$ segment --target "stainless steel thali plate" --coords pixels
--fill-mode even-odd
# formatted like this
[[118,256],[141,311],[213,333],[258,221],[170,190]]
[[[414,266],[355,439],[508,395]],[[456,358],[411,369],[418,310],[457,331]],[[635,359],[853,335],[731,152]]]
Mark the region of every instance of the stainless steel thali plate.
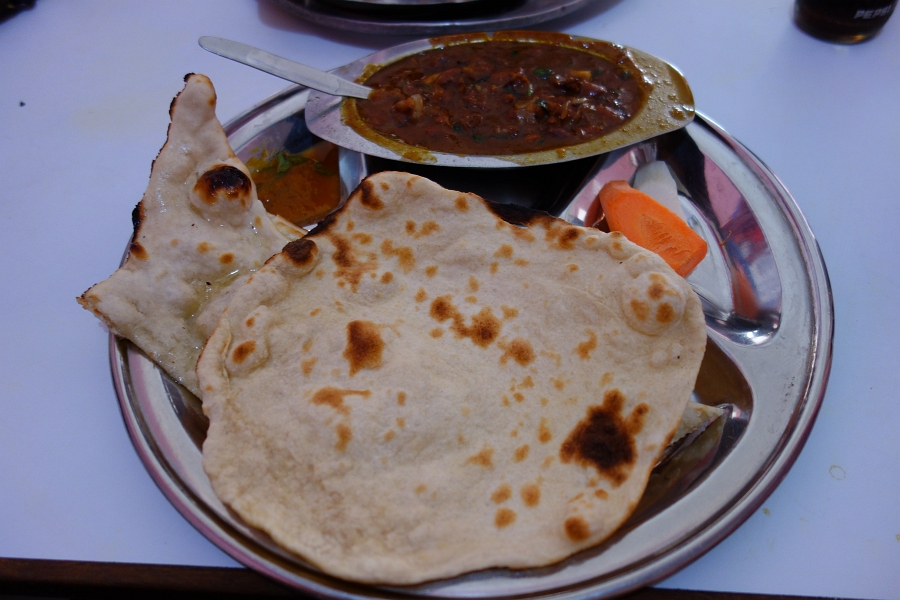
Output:
[[[129,342],[110,336],[110,352],[113,377],[128,430],[141,459],[162,491],[189,522],[221,549],[246,566],[314,595],[339,599],[414,596],[445,598],[554,598],[559,600],[610,597],[656,582],[695,560],[739,526],[767,497],[787,473],[808,436],[825,391],[831,361],[833,309],[827,273],[815,239],[789,193],[759,159],[701,114],[689,127],[601,156],[551,166],[473,174],[464,169],[414,166],[443,185],[552,212],[579,225],[600,186],[610,179],[628,179],[640,165],[652,160],[665,160],[678,180],[682,204],[693,228],[706,237],[711,253],[688,279],[703,299],[709,342],[694,392],[694,400],[726,408],[726,414],[655,470],[646,493],[634,515],[612,539],[552,567],[519,571],[494,569],[416,586],[397,588],[358,585],[332,578],[277,547],[266,535],[248,526],[217,499],[201,466],[201,449],[207,425],[198,400],[176,384]],[[305,125],[304,110],[308,91],[292,86],[230,122],[225,128],[238,156],[245,160],[265,150],[298,151],[315,142]],[[340,158],[345,195],[364,173],[409,166],[346,152]]]

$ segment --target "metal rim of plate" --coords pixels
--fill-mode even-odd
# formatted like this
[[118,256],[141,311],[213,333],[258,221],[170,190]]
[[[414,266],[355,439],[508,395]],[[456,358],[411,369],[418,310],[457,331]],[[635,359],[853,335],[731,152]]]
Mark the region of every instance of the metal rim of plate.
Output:
[[[824,395],[831,364],[834,317],[829,277],[816,241],[798,207],[774,174],[752,153],[700,113],[681,135],[717,161],[702,166],[705,173],[719,169],[742,195],[765,241],[772,249],[771,263],[758,263],[776,271],[778,291],[790,289],[786,302],[762,301],[759,308],[778,305],[778,318],[766,320],[766,310],[756,324],[717,315],[715,293],[706,298],[702,279],[691,282],[704,299],[708,334],[720,354],[735,362],[751,388],[753,409],[725,452],[717,451],[714,465],[676,496],[676,500],[596,549],[584,551],[556,566],[522,571],[490,570],[407,588],[358,585],[330,577],[279,548],[264,534],[246,525],[217,499],[202,468],[201,445],[204,431],[184,425],[204,418],[198,400],[172,381],[129,341],[110,335],[111,372],[126,426],[143,464],[166,497],[191,524],[219,548],[244,565],[307,593],[340,600],[424,596],[428,597],[537,598],[553,596],[556,600],[581,600],[619,595],[661,580],[697,559],[741,525],[762,503],[786,475],[808,437]],[[294,85],[235,118],[224,127],[236,151],[304,109],[308,91]],[[580,225],[584,200],[597,192],[588,183],[561,216]],[[598,172],[614,172],[634,161],[634,153],[620,152]],[[751,285],[760,273],[744,272]],[[739,241],[752,249],[753,239]],[[722,245],[730,244],[730,230]],[[735,210],[740,220],[748,215]]]
[[428,20],[422,19],[404,20],[388,17],[376,17],[334,7],[318,0],[274,0],[276,4],[286,12],[313,23],[331,28],[369,34],[418,35],[427,35],[437,33],[459,33],[475,31],[522,28],[562,17],[590,3],[593,0],[525,0],[518,6],[500,14],[448,20]]

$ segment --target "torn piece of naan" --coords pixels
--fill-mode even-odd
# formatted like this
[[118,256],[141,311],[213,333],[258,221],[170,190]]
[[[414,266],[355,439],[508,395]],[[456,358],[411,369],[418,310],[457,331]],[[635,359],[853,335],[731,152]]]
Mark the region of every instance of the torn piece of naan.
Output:
[[244,164],[236,157],[215,114],[216,93],[208,77],[192,73],[185,78],[185,87],[172,102],[167,140],[153,164],[148,188],[133,213],[134,233],[125,262],[110,278],[90,288],[77,301],[102,319],[113,332],[134,342],[154,361],[195,395],[199,395],[195,366],[201,350],[234,290],[290,240],[300,238],[304,232],[283,220],[274,222],[256,196],[256,189]]
[[489,204],[477,196],[447,190],[428,180],[404,173],[380,173],[365,180],[342,208],[304,238],[288,244],[236,292],[202,354],[197,368],[210,425],[203,449],[204,467],[218,496],[245,520],[329,574],[365,583],[411,584],[492,567],[527,568],[552,564],[606,539],[628,518],[643,494],[648,478],[686,409],[706,345],[705,323],[698,298],[689,285],[658,257],[615,233],[606,234],[514,206]]
[[683,414],[682,419],[670,443],[674,444],[686,436],[701,432],[712,422],[722,416],[725,412],[722,408],[714,406],[709,406],[691,400],[687,405]]

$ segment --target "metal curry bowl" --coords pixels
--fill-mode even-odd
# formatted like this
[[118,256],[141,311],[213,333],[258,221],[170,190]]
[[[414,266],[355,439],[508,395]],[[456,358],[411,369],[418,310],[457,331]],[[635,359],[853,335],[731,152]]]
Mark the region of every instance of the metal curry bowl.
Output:
[[338,69],[334,73],[348,79],[361,82],[385,66],[408,56],[429,50],[464,44],[475,44],[497,41],[527,42],[565,47],[595,55],[641,75],[643,102],[634,116],[622,125],[590,141],[563,147],[508,155],[456,154],[436,151],[410,145],[377,132],[359,116],[356,100],[311,91],[306,110],[306,121],[311,132],[342,147],[367,155],[406,162],[445,166],[484,168],[501,168],[540,165],[568,161],[605,153],[685,127],[694,119],[693,96],[685,79],[676,68],[656,57],[634,49],[602,41],[556,33],[517,31],[481,33],[438,37],[402,44],[375,53]]

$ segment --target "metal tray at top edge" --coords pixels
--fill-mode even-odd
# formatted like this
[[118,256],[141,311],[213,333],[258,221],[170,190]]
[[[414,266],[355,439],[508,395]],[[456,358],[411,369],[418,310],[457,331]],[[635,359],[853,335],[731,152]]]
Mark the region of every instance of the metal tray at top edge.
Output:
[[272,0],[286,12],[315,24],[342,30],[368,34],[413,35],[446,34],[505,29],[520,29],[562,17],[588,4],[593,0],[525,0],[498,14],[477,14],[468,17],[433,19],[418,18],[414,19],[402,19],[394,15],[367,15],[357,11],[349,10],[318,0]]
[[[406,588],[355,585],[326,575],[275,545],[266,535],[246,525],[217,499],[202,468],[200,449],[207,425],[198,400],[176,384],[129,342],[110,336],[110,352],[113,377],[126,425],[137,451],[155,482],[182,515],[212,542],[242,564],[308,593],[338,599],[413,596],[454,597],[553,597],[560,600],[611,597],[656,582],[692,562],[737,528],[766,498],[786,474],[806,440],[823,397],[830,368],[834,313],[826,269],[814,238],[795,203],[774,175],[754,155],[700,114],[688,128],[589,160],[580,186],[556,214],[578,225],[601,184],[612,178],[629,178],[639,164],[655,159],[666,160],[677,178],[691,225],[707,238],[712,252],[688,279],[702,297],[708,325],[708,346],[693,399],[726,407],[728,413],[656,471],[635,514],[612,539],[550,567],[520,571],[494,569]],[[225,128],[239,158],[279,146],[311,143],[302,112],[308,91],[293,85],[229,122]],[[341,168],[357,177],[374,168],[359,154],[342,153]],[[463,188],[467,177],[458,177],[461,170],[444,168]],[[792,301],[784,303],[782,293],[789,287]],[[344,181],[344,195],[354,186]]]

